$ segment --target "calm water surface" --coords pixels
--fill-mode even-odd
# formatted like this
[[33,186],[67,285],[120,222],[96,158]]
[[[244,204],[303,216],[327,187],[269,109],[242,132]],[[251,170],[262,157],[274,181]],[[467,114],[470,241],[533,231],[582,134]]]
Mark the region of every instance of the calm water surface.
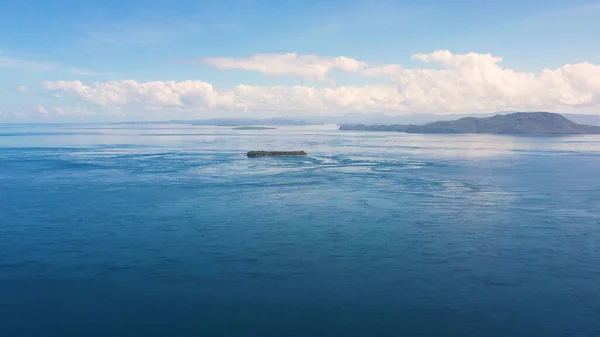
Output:
[[[386,336],[600,336],[600,136],[529,137],[340,132],[333,126],[291,127],[260,131],[235,131],[225,127],[110,125],[63,125],[46,126],[0,125],[0,336],[8,336]],[[257,150],[307,150],[309,157],[247,159],[244,151]]]

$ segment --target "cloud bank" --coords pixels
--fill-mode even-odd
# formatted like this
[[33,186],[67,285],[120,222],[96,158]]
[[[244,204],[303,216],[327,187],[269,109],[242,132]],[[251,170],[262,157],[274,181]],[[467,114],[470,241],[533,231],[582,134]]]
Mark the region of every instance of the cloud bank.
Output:
[[556,69],[544,69],[538,72],[522,72],[501,67],[502,58],[487,54],[453,54],[445,49],[431,53],[413,55],[412,59],[421,61],[425,67],[407,68],[399,64],[377,64],[360,61],[347,57],[328,57],[315,55],[281,54],[261,54],[246,58],[213,57],[199,60],[212,67],[224,70],[233,69],[257,72],[273,76],[291,75],[304,80],[331,81],[331,71],[337,70],[365,77],[382,79],[382,83],[362,86],[331,85],[325,88],[309,86],[256,86],[243,84],[229,88],[215,88],[212,84],[197,80],[181,81],[158,81],[140,82],[133,80],[122,80],[88,83],[77,81],[53,81],[41,83],[45,90],[104,109],[124,111],[175,111],[196,114],[201,117],[203,113],[216,115],[224,111],[258,112],[263,111],[281,112],[292,111],[309,113],[380,112],[395,114],[427,112],[444,113],[465,113],[507,110],[537,110],[594,112],[600,110],[600,66],[589,63],[568,64]]

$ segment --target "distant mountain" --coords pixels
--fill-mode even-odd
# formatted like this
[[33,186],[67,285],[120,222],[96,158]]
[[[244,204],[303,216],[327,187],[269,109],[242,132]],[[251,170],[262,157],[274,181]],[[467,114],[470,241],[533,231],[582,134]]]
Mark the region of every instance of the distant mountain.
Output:
[[[487,113],[451,114],[418,113],[395,115],[389,115],[381,113],[348,113],[341,116],[329,116],[307,117],[303,120],[317,124],[363,124],[368,125],[381,124],[390,125],[394,124],[409,125],[420,125],[440,121],[451,121],[462,118],[471,117],[481,118],[484,117],[491,117],[497,115],[505,115],[517,111],[498,111],[500,112]],[[579,124],[594,125],[600,125],[600,115],[569,114],[565,113],[563,116]]]
[[[514,112],[506,111],[493,113],[461,114],[449,114],[419,113],[396,115],[389,115],[381,113],[349,113],[339,116],[331,116],[323,115],[319,116],[309,115],[299,117],[257,118],[217,118],[197,120],[142,121],[134,122],[116,122],[112,124],[189,124],[211,126],[292,126],[334,124],[341,125],[345,124],[384,125],[421,125],[438,121],[451,121],[462,118],[473,117],[479,118],[484,117],[491,117],[495,115],[505,115]],[[565,117],[579,124],[594,125],[600,125],[600,115],[568,114],[561,114]]]
[[390,115],[382,113],[348,113],[340,116],[328,116],[306,117],[304,120],[315,123],[322,124],[336,124],[340,125],[345,124],[364,124],[368,125],[373,124],[389,124],[418,125],[438,121],[447,121],[467,117],[490,117],[496,114],[504,114],[502,113],[490,113],[468,114],[445,114],[423,113],[418,113],[395,115]]
[[[291,117],[265,118],[267,119],[255,118],[217,118],[197,120],[142,121],[134,122],[116,122],[112,124],[190,124],[212,126],[290,126],[334,124],[341,125],[345,124],[384,125],[392,125],[396,124],[405,125],[421,125],[438,121],[452,121],[460,118],[473,117],[479,118],[512,113],[514,111],[503,111],[494,113],[460,114],[411,113],[413,114],[391,115],[380,113],[355,113],[351,112],[340,116],[314,115],[307,115]],[[574,122],[581,124],[592,125],[600,125],[600,115],[568,114],[561,114]]]
[[578,124],[570,120],[559,114],[546,112],[532,112],[530,113],[520,112],[482,118],[468,117],[450,121],[442,121],[434,122],[422,125],[402,125],[398,124],[390,125],[381,125],[345,124],[340,126],[339,130],[383,131],[392,131],[412,133],[457,133],[502,134],[548,134],[552,135],[569,134],[600,134],[600,127],[596,126],[584,125]]
[[288,119],[278,118],[259,119],[257,118],[215,118],[213,119],[200,120],[192,121],[186,121],[186,123],[190,123],[194,125],[217,126],[256,126],[254,125],[273,126],[275,125],[280,126],[297,126],[310,125],[312,124],[305,121]]
[[302,120],[279,118],[211,118],[213,119],[189,120],[179,120],[157,121],[118,122],[112,124],[167,124],[165,125],[174,124],[187,124],[209,126],[271,126],[277,125],[278,126],[299,126],[320,124],[321,123],[309,122]]
[[422,124],[435,121],[444,120],[448,120],[471,116],[469,115],[440,115],[425,113],[412,114],[394,115],[389,115],[381,113],[349,113],[339,116],[315,116],[306,118],[307,121],[320,124],[403,124]]

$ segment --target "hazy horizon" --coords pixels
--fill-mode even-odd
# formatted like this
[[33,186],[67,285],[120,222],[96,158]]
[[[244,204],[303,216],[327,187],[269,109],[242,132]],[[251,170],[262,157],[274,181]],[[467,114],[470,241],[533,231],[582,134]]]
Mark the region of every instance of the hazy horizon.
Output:
[[[233,117],[212,117],[193,119],[138,120],[80,120],[10,121],[0,122],[0,124],[165,124],[221,121],[244,122],[238,125],[260,125],[260,122],[268,122],[263,125],[278,125],[267,123],[279,120],[293,122],[304,122],[308,125],[327,124],[424,124],[437,121],[448,121],[468,117],[489,117],[500,114],[503,115],[519,111],[499,111],[497,112],[465,114],[466,113],[443,114],[426,113],[418,114],[391,115],[380,113],[372,113],[368,114],[360,113],[349,113],[341,115],[303,116],[247,117],[249,116]],[[600,115],[587,114],[558,113],[579,124],[600,125]]]

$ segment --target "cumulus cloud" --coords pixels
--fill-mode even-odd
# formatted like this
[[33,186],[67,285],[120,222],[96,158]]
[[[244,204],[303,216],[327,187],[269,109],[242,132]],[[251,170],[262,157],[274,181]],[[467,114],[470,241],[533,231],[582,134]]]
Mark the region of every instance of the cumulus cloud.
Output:
[[543,69],[540,73],[522,72],[503,68],[500,64],[502,59],[488,54],[475,54],[455,55],[447,51],[438,51],[430,54],[415,54],[413,58],[424,62],[442,64],[446,68],[441,70],[421,69],[401,69],[390,76],[398,83],[398,90],[405,98],[404,102],[419,107],[426,107],[453,111],[464,110],[527,109],[559,109],[567,107],[573,108],[600,105],[600,66],[587,63],[568,65],[555,69]]
[[326,57],[315,55],[299,55],[295,53],[287,53],[285,54],[260,54],[247,58],[210,57],[202,59],[202,62],[218,69],[235,69],[251,71],[256,71],[264,74],[277,76],[288,75],[293,75],[306,80],[319,80],[324,81],[329,80],[328,75],[333,69],[338,69],[349,72],[356,72],[367,66],[367,64],[345,56],[335,57]]
[[164,81],[139,82],[132,80],[120,80],[118,81],[97,82],[87,85],[80,81],[50,81],[42,82],[43,87],[51,91],[59,91],[76,97],[100,106],[137,106],[151,109],[156,108],[181,107],[186,105],[212,107],[227,104],[219,100],[227,100],[227,97],[219,97],[217,92],[213,88],[211,84],[200,81],[186,81],[180,82]]
[[[233,111],[294,111],[340,113],[345,112],[382,112],[393,114],[426,112],[447,113],[511,110],[591,111],[600,107],[600,66],[588,63],[571,64],[555,69],[544,69],[539,72],[524,72],[503,68],[501,64],[502,59],[489,54],[470,53],[457,55],[445,50],[425,54],[415,54],[411,58],[424,62],[425,68],[405,68],[398,64],[371,64],[344,57],[330,58],[312,55],[285,54],[281,55],[258,55],[247,59],[221,58],[204,59],[208,63],[220,69],[244,69],[272,75],[294,75],[306,79],[328,79],[331,70],[336,69],[366,77],[389,77],[390,82],[374,85],[319,88],[308,86],[263,86],[241,85],[231,88],[218,89],[203,81],[159,81],[141,82],[126,80],[86,83],[79,81],[55,81],[42,83],[44,88],[56,94],[79,99],[96,106],[118,108],[124,111],[136,110],[145,111],[187,111],[191,113]],[[442,69],[426,68],[427,64],[442,64]]]
[[214,110],[255,111],[336,111],[341,110],[394,111],[398,104],[398,93],[394,85],[375,85],[359,87],[344,87],[319,89],[305,86],[286,87],[282,86],[260,86],[240,85],[230,89],[216,90],[211,84],[200,81],[189,81],[175,82],[169,81],[137,82],[132,80],[86,83],[77,81],[42,82],[43,87],[51,91],[59,91],[66,95],[103,107],[117,106],[127,109],[158,110],[187,110],[191,111]]

